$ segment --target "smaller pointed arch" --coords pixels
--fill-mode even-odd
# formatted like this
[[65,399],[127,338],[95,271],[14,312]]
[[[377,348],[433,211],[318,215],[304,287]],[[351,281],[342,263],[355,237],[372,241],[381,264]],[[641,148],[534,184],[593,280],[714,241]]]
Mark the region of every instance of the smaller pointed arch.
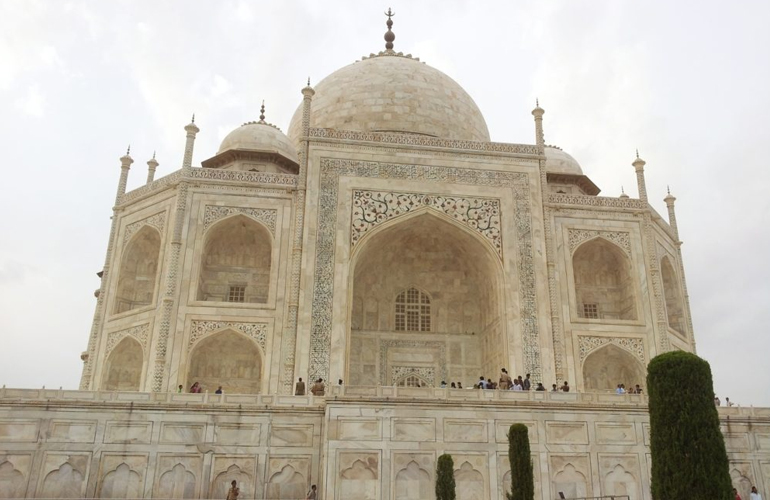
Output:
[[144,356],[143,349],[140,343],[131,336],[125,336],[110,352],[105,365],[105,371],[102,384],[103,390],[122,391],[140,391]]
[[263,356],[260,348],[255,341],[240,332],[230,329],[226,329],[217,333],[211,334],[196,344],[190,353],[188,360],[187,386],[189,387],[197,381],[204,391],[213,393],[221,386],[225,394],[258,394],[261,390],[261,379],[263,360]]
[[668,326],[680,334],[685,334],[686,330],[685,328],[684,307],[679,279],[669,256],[666,255],[661,258],[661,272],[667,317]]
[[577,312],[577,317],[589,319],[604,319],[637,320],[637,297],[635,281],[633,277],[630,258],[619,246],[602,237],[596,237],[580,244],[573,253],[572,262]]
[[131,238],[123,250],[118,275],[118,284],[113,309],[113,313],[122,313],[148,306],[154,303],[154,297],[159,267],[161,244],[161,236],[159,231],[151,225],[143,225]]
[[591,352],[583,362],[583,383],[585,390],[608,391],[615,390],[619,384],[624,384],[626,390],[638,384],[644,388],[646,377],[646,370],[642,363],[627,351],[613,343],[609,343]]

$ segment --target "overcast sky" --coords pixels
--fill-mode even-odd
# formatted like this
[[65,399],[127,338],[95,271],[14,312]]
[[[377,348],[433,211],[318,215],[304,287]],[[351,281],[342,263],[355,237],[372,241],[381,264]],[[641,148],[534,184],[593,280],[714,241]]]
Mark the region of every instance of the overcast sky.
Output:
[[456,79],[479,104],[495,141],[533,143],[532,109],[536,96],[545,110],[545,140],[570,152],[605,195],[637,194],[632,162],[636,147],[646,162],[647,190],[656,209],[664,215],[666,184],[675,196],[698,350],[712,365],[717,393],[743,405],[770,406],[770,238],[768,228],[770,212],[770,2],[697,1],[486,1],[482,2],[393,0],[390,4],[359,1],[64,1],[2,0],[0,4],[0,141],[4,172],[0,190],[0,236],[0,384],[17,387],[77,387],[99,283],[96,273],[103,264],[121,156],[130,142],[134,162],[128,189],[144,184],[147,161],[157,149],[159,177],[181,168],[185,125],[194,111],[200,129],[193,164],[214,155],[223,136],[243,122],[257,119],[261,100],[266,100],[267,118],[285,131],[308,75],[314,83],[346,64],[384,48],[384,9],[394,8],[395,50],[411,53]]

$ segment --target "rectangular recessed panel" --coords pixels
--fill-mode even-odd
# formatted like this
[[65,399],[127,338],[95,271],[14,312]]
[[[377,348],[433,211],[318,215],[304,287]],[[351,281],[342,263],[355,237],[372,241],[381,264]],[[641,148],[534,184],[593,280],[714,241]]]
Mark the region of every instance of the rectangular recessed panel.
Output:
[[48,442],[71,442],[94,443],[97,425],[97,421],[61,421],[53,420],[50,425]]
[[106,424],[104,439],[104,443],[147,444],[151,442],[152,428],[152,422],[127,422],[111,421]]
[[381,439],[381,422],[377,419],[368,419],[338,418],[338,439],[343,441],[346,440],[377,440]]
[[436,430],[435,419],[401,418],[393,419],[392,441],[411,441],[416,442],[435,441],[436,437]]
[[595,422],[596,437],[598,444],[609,444],[632,445],[637,443],[636,431],[634,423],[619,423]]
[[36,442],[38,437],[39,425],[39,420],[5,420],[0,422],[0,442]]
[[588,444],[588,435],[586,422],[560,422],[548,421],[546,424],[546,430],[547,442],[550,444]]
[[443,428],[444,430],[444,442],[488,442],[487,427],[487,421],[457,420],[445,419]]

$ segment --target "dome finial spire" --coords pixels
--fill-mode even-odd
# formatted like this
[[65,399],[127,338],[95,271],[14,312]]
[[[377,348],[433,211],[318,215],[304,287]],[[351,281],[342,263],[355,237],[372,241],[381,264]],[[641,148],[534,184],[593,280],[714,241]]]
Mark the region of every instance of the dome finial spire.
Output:
[[385,14],[388,18],[386,23],[388,30],[384,36],[386,43],[386,50],[392,51],[394,46],[393,42],[395,39],[395,35],[391,30],[393,23],[392,18],[395,14],[390,7]]
[[260,112],[261,110],[260,118],[260,122],[264,123],[265,119],[265,103],[263,99],[262,101],[261,107]]

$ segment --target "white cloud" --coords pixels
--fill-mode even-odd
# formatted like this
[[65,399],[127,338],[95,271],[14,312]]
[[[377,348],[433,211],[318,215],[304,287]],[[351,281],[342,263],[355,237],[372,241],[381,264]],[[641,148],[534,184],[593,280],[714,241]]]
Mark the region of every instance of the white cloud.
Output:
[[36,117],[40,117],[44,115],[45,97],[36,83],[28,87],[25,95],[15,101],[16,108],[29,116]]

